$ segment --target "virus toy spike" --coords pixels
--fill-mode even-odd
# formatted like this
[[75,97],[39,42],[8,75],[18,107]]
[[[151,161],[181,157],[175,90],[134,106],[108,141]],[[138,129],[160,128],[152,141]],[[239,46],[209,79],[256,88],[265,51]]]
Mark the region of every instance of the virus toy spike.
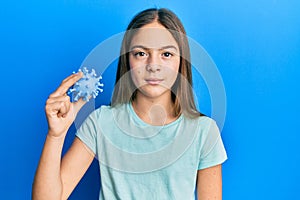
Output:
[[78,71],[83,73],[83,77],[74,84],[73,89],[72,87],[69,91],[69,93],[72,93],[73,101],[75,102],[82,98],[83,100],[88,102],[90,97],[96,98],[96,96],[100,93],[98,92],[103,92],[103,89],[102,89],[104,85],[103,83],[100,83],[101,76],[97,77],[96,73],[94,69],[93,68],[89,74],[89,70],[85,67],[81,70],[80,68]]

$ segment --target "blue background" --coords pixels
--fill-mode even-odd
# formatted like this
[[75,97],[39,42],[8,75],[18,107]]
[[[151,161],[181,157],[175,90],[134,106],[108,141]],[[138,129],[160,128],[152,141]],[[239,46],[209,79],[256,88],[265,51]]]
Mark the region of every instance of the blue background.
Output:
[[[300,1],[291,0],[213,1],[161,1],[71,0],[59,1],[53,0],[37,1],[29,0],[27,1],[2,1],[0,8],[0,20],[1,102],[0,106],[1,114],[1,144],[0,187],[1,199],[30,199],[32,182],[47,131],[47,125],[44,113],[44,105],[49,94],[58,86],[62,79],[78,68],[83,60],[96,45],[114,34],[124,31],[132,16],[141,10],[154,6],[171,8],[181,19],[189,36],[199,42],[208,52],[218,67],[225,85],[227,97],[227,113],[225,125],[222,134],[229,158],[223,166],[223,192],[225,200],[256,199],[296,199],[299,195],[299,185],[300,173],[298,168],[300,163],[299,142],[300,137],[298,128],[300,108],[299,103],[300,79]],[[91,167],[72,195],[69,199],[96,199],[100,188],[97,162],[93,162]],[[203,111],[209,115],[210,103],[205,84],[197,84],[196,91],[202,91],[203,95],[199,99]],[[114,81],[114,67],[105,77],[106,93],[101,96],[101,103],[109,103],[109,93]],[[75,130],[74,125],[69,132],[64,149],[64,153],[73,139]]]

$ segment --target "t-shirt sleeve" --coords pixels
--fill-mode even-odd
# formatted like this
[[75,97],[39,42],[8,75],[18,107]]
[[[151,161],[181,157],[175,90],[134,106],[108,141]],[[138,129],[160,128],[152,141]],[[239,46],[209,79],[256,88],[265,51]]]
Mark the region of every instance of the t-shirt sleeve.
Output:
[[211,120],[207,129],[204,141],[202,145],[200,153],[200,157],[198,166],[198,170],[204,169],[207,168],[221,164],[226,160],[227,160],[227,156],[222,139],[220,133],[219,129],[215,121]]
[[97,148],[97,122],[98,114],[99,110],[95,110],[88,116],[77,131],[75,135],[94,153],[96,156]]

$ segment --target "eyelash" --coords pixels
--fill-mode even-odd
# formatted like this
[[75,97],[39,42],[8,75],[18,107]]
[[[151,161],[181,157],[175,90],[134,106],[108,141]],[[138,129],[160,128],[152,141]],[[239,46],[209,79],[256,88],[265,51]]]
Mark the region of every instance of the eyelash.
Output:
[[[164,52],[163,55],[168,58],[173,56],[173,54],[169,52]],[[166,55],[167,53],[168,55],[169,56]]]
[[[141,56],[139,57],[144,56],[147,55],[145,54],[147,53],[141,51],[139,52],[134,52],[134,56],[136,57]],[[142,54],[144,55],[141,55]]]
[[[147,53],[140,51],[139,52],[135,52],[132,54],[136,57],[142,57],[146,55],[147,55]],[[173,55],[173,54],[169,52],[166,52],[162,53],[163,56],[167,58],[174,56]]]

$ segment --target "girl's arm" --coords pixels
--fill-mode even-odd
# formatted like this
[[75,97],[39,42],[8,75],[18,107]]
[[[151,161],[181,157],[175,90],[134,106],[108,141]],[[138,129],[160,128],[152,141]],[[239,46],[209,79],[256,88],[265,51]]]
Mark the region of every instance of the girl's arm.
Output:
[[94,155],[79,139],[75,138],[74,142],[62,160],[61,159],[61,155],[65,137],[69,128],[73,122],[78,112],[85,102],[82,99],[75,103],[71,103],[69,98],[66,94],[67,90],[77,81],[82,77],[81,73],[70,76],[64,80],[55,92],[50,95],[46,103],[46,114],[48,122],[48,126],[49,130],[46,139],[34,180],[32,191],[32,199],[42,200],[47,199],[56,200],[67,199],[70,194],[81,178],[93,160]]
[[47,137],[35,177],[33,185],[32,199],[35,200],[51,199],[56,200],[67,199],[78,183],[81,179],[92,162],[94,158],[93,152],[87,148],[83,142],[82,142],[76,136],[72,145],[61,161],[61,151],[63,144],[63,139],[52,138],[48,136]]
[[217,165],[215,166],[200,170],[198,170],[197,177],[197,191],[198,199],[201,200],[221,200],[222,198],[222,165]]

